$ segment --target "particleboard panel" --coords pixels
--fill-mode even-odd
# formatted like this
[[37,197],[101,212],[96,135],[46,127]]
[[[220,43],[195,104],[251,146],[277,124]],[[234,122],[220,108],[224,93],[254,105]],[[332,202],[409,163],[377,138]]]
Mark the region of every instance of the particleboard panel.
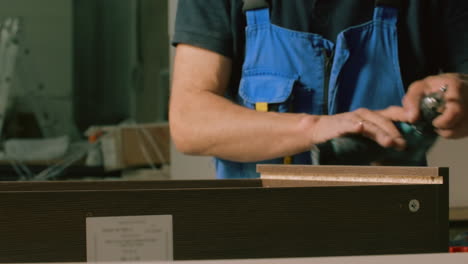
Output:
[[372,183],[405,184],[443,184],[443,177],[440,175],[439,168],[417,167],[397,167],[353,166],[325,166],[303,165],[258,165],[257,170],[261,175],[261,179],[286,180],[311,181],[324,182],[350,182],[367,184]]

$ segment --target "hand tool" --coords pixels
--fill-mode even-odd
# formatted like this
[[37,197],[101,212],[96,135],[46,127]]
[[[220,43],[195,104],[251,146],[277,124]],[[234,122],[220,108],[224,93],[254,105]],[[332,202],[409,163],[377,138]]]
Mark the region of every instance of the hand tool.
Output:
[[402,152],[393,148],[384,148],[374,141],[366,137],[359,135],[352,135],[339,137],[317,145],[313,148],[312,153],[313,160],[318,160],[319,165],[369,165],[376,163],[383,165],[389,164],[393,165],[410,166],[420,166],[425,165],[425,155],[435,142],[438,136],[431,122],[440,114],[444,107],[445,102],[443,96],[447,89],[447,85],[443,85],[438,92],[427,95],[421,100],[420,104],[421,118],[416,122],[412,124],[404,122],[395,122],[396,127],[399,129],[406,142],[406,147]]

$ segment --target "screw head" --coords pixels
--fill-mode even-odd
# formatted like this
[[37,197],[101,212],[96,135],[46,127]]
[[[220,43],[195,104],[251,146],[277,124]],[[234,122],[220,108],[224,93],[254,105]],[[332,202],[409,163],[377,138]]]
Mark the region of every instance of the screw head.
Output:
[[418,212],[420,208],[420,202],[418,200],[414,199],[410,201],[408,206],[410,211],[414,213]]

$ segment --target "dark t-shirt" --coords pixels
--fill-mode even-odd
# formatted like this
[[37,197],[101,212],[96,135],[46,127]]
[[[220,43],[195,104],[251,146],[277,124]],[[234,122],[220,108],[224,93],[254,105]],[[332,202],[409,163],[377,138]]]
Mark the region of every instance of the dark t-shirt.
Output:
[[[398,26],[399,50],[400,65],[405,86],[414,81],[439,72],[457,72],[468,73],[468,0],[403,0]],[[245,41],[244,30],[246,23],[246,18],[242,11],[243,0],[179,0],[173,44],[184,43],[207,49],[231,58],[233,63],[233,68],[231,84],[231,92],[236,92],[241,75],[241,67],[243,62]],[[334,41],[338,33],[351,26],[361,24],[371,20],[375,3],[375,0],[270,0],[272,24],[295,30],[320,34],[330,40]]]

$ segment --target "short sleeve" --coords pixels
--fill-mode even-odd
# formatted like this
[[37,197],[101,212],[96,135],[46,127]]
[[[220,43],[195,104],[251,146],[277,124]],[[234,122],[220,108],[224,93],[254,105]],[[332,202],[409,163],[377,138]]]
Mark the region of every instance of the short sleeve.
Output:
[[231,19],[230,0],[179,0],[178,3],[176,19],[174,36],[171,43],[175,46],[180,43],[188,44],[213,51],[228,57],[232,57],[233,53],[233,37],[230,23]]

